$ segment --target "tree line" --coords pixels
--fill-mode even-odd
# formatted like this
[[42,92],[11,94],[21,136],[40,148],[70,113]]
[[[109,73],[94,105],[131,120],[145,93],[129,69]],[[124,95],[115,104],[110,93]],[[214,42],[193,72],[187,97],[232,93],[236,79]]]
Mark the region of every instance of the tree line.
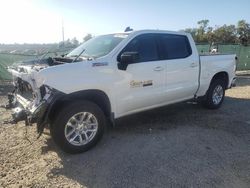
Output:
[[[212,27],[209,24],[209,20],[205,19],[197,22],[197,27],[193,28],[187,28],[181,31],[183,31],[191,34],[194,39],[195,43],[209,43],[210,45],[223,43],[224,44],[241,44],[245,46],[250,45],[250,24],[245,20],[239,20],[236,25],[230,24],[232,25],[223,24],[225,25]],[[62,40],[59,44],[59,48],[64,47],[68,48],[72,48],[77,46],[82,43],[85,42],[93,37],[91,34],[86,34],[88,35],[84,36],[82,42],[79,42],[75,37],[72,39],[68,39],[62,43]]]
[[73,39],[68,39],[64,41],[59,42],[59,48],[73,48],[78,46],[82,43],[85,42],[93,37],[92,34],[88,34],[84,36],[82,42],[79,42],[76,37],[72,38]]
[[213,27],[209,26],[209,20],[205,19],[206,20],[201,20],[197,22],[198,27],[194,28],[188,28],[184,29],[185,32],[190,33],[193,37],[196,43],[203,43],[216,44],[220,43],[227,44],[241,44],[245,46],[249,45],[250,43],[250,24],[243,20],[238,21],[236,25],[227,25],[225,24],[221,26],[217,26]]

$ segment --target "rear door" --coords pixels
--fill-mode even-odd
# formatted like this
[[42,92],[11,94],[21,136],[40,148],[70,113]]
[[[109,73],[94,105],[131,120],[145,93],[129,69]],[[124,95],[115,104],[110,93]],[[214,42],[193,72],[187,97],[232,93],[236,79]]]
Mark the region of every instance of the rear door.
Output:
[[158,40],[160,41],[161,45],[160,51],[161,57],[165,61],[166,75],[165,79],[166,86],[164,89],[164,95],[167,102],[171,103],[177,101],[188,99],[193,97],[198,87],[199,71],[199,62],[198,55],[192,51],[190,43],[188,38],[186,35],[168,34],[160,34]]

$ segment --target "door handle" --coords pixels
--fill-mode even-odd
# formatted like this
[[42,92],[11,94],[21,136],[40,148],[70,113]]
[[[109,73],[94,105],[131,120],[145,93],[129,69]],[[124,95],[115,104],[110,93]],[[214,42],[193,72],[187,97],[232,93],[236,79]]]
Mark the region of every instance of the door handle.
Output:
[[154,71],[160,71],[164,70],[164,68],[160,66],[158,66],[154,68]]
[[191,63],[190,66],[191,67],[193,68],[199,66],[195,63]]

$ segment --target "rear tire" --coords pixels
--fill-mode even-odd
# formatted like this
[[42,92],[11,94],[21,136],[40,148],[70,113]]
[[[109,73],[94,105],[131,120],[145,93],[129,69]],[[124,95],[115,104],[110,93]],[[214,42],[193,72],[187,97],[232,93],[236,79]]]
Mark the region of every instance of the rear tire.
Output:
[[218,109],[221,105],[223,102],[225,94],[225,82],[223,80],[217,79],[213,81],[212,82],[205,96],[203,97],[205,98],[202,102],[203,106],[209,109]]
[[78,101],[70,104],[64,107],[58,114],[51,128],[51,134],[54,141],[62,150],[68,153],[72,154],[85,152],[95,146],[102,137],[103,136],[106,124],[106,119],[103,112],[98,105],[89,101]]

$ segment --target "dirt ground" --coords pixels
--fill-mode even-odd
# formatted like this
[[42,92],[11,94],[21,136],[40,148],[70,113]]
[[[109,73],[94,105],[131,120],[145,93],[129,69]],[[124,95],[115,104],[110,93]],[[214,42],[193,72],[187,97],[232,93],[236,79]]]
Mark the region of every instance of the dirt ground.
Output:
[[[48,129],[41,138],[37,139],[35,126],[26,128],[23,122],[16,125],[2,123],[10,118],[10,112],[0,107],[0,187],[100,187],[104,188],[119,187],[244,187],[250,187],[250,76],[240,76],[237,82],[238,86],[226,92],[226,96],[223,106],[217,110],[207,110],[197,104],[183,103],[145,112],[124,118],[118,121],[116,127],[108,130],[101,142],[94,148],[86,153],[75,155],[66,154],[56,147],[49,135]],[[7,100],[5,94],[11,88],[2,84],[0,88],[0,103],[4,104]]]

